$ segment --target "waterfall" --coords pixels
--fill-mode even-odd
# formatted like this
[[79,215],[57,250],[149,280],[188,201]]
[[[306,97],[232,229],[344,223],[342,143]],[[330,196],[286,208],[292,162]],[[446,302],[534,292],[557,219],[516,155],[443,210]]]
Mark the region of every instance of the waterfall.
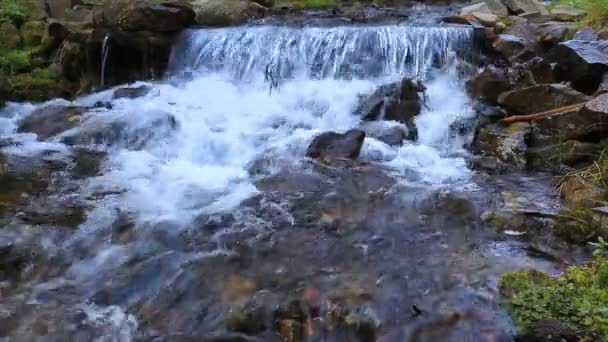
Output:
[[264,74],[266,68],[270,65],[278,78],[290,78],[299,74],[309,78],[374,78],[397,75],[410,76],[422,76],[433,66],[443,65],[449,51],[470,47],[472,43],[473,31],[467,27],[381,26],[357,27],[350,26],[327,28],[298,28],[267,26],[261,27],[216,29],[212,30],[192,30],[187,32],[173,53],[172,70],[224,71],[236,79],[249,79]]
[[106,66],[107,57],[108,59],[110,45],[109,43],[110,35],[108,34],[107,33],[103,40],[101,54],[102,59],[101,60],[101,74],[100,81],[102,88],[105,84]]

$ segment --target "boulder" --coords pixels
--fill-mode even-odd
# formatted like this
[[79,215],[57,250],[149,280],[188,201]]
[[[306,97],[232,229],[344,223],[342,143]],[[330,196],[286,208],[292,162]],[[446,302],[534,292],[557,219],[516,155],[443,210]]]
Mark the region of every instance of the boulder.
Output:
[[[543,84],[552,83],[556,82],[555,71],[552,65],[548,62],[540,57],[535,57],[530,60],[522,64],[517,65],[516,68],[523,76],[528,81],[534,84]],[[530,81],[529,76],[533,77]]]
[[547,117],[538,119],[534,121],[535,132],[531,143],[535,146],[549,146],[571,140],[576,140],[594,143],[599,143],[608,133],[608,94],[603,94],[586,103],[581,109],[577,108]]
[[402,142],[408,138],[408,132],[407,128],[402,125],[393,125],[386,122],[376,121],[371,122],[366,122],[358,127],[362,130],[366,132],[366,136],[376,139],[388,145],[394,146],[398,146],[402,144]]
[[[515,342],[549,342],[554,341],[575,342],[583,340],[587,340],[580,332],[575,330],[556,319],[542,319],[531,325],[524,333],[519,335],[515,338]],[[590,342],[593,339],[589,339]]]
[[543,4],[537,0],[504,0],[504,4],[507,6],[510,11],[517,14],[532,13],[538,13],[542,15],[548,15],[549,13],[545,8]]
[[6,48],[12,49],[18,47],[21,42],[19,31],[12,23],[8,22],[3,22],[5,23],[0,23],[0,46]]
[[606,191],[586,180],[582,177],[578,175],[570,175],[560,182],[559,191],[562,199],[570,203],[575,203],[583,201],[602,201],[606,200]]
[[565,106],[581,103],[589,99],[588,97],[566,85],[560,84],[541,84],[511,91],[501,94],[498,99],[498,103],[506,109],[511,114],[534,114]]
[[119,99],[124,98],[133,99],[147,95],[152,89],[149,85],[143,85],[138,87],[122,87],[115,90],[113,94],[113,99]]
[[470,15],[474,13],[481,13],[492,14],[492,12],[488,6],[485,2],[482,2],[464,7],[461,11],[460,14],[462,16]]
[[476,19],[483,25],[487,27],[493,27],[496,25],[498,18],[496,15],[492,14],[476,12],[472,13],[472,15],[475,19]]
[[572,86],[578,90],[589,94],[595,92],[602,80],[604,72],[608,70],[608,41],[591,41],[571,40],[558,45],[555,54],[557,65],[557,70],[561,80],[572,82]]
[[104,16],[103,8],[97,7],[87,6],[81,5],[77,5],[72,8],[67,10],[62,20],[71,27],[76,27],[84,29],[92,28],[102,26],[106,23]]
[[[576,168],[585,166],[595,161],[604,148],[601,144],[582,142],[575,140],[569,140],[552,144],[539,144],[537,137],[540,132],[535,130],[531,136],[530,145],[539,147],[529,147],[527,151],[528,161],[528,166],[530,169],[553,172],[563,172],[569,168]],[[552,136],[550,140],[558,140],[556,136]]]
[[252,19],[258,19],[264,17],[267,13],[267,9],[263,6],[255,2],[236,0],[193,0],[192,5],[196,13],[196,23],[200,25],[217,27],[237,25],[242,24]]
[[561,5],[557,6],[551,10],[551,15],[554,20],[563,21],[575,21],[585,16],[586,12],[584,10],[576,8],[572,6],[565,6]]
[[80,106],[76,106],[67,104],[52,104],[37,109],[29,115],[22,119],[19,123],[18,132],[26,132],[35,133],[41,141],[57,135],[72,128],[77,126],[80,122],[81,115],[86,112],[88,108]]
[[177,0],[108,0],[104,6],[104,16],[110,25],[115,26],[125,31],[177,32],[190,25],[194,24],[195,13],[191,7],[185,2]]
[[527,50],[526,41],[522,38],[514,35],[508,34],[500,34],[497,39],[493,44],[494,49],[508,60],[512,60],[518,56],[522,53]]
[[505,127],[498,125],[490,125],[481,129],[476,142],[479,149],[484,155],[496,158],[502,162],[514,165],[520,168],[525,168],[527,165],[526,153],[527,149],[527,141],[531,132],[531,126],[527,123],[515,123]]
[[311,158],[324,160],[339,159],[343,158],[352,159],[357,159],[360,153],[365,137],[365,132],[358,130],[350,130],[343,134],[332,132],[323,133],[315,137],[309,146],[306,152],[306,156]]
[[468,90],[471,95],[482,100],[483,101],[492,104],[497,104],[498,97],[502,93],[511,90],[512,88],[508,72],[508,70],[496,68],[492,66],[488,66],[471,79],[467,81],[466,85]]
[[484,3],[486,4],[490,11],[490,13],[494,14],[498,16],[505,17],[509,15],[508,10],[508,9],[503,3],[501,0],[473,0],[473,4]]

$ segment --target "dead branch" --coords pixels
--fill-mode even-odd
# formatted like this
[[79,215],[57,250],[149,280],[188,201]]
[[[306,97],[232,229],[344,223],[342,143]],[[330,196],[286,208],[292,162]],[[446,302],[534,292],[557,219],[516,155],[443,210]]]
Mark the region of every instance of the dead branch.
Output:
[[508,124],[518,122],[527,122],[535,120],[546,117],[548,117],[559,114],[569,111],[581,108],[586,102],[577,104],[565,106],[538,113],[527,115],[516,115],[507,117],[499,121],[502,123]]

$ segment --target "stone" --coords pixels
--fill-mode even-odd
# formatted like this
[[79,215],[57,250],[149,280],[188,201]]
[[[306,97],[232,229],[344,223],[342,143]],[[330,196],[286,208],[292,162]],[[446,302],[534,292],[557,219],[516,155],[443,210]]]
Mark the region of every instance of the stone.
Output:
[[588,41],[572,40],[558,44],[555,52],[555,56],[557,63],[557,70],[561,80],[572,82],[572,86],[578,90],[587,93],[592,93],[596,91],[602,80],[604,72],[608,70],[608,41]]
[[598,39],[603,40],[608,40],[608,27],[600,29],[597,33],[598,35]]
[[152,89],[149,85],[143,85],[138,87],[124,87],[116,89],[113,94],[113,99],[120,99],[122,98],[133,99],[147,95]]
[[500,95],[497,102],[511,114],[534,114],[565,106],[578,104],[588,100],[587,96],[563,84],[541,84],[519,89],[513,90]]
[[236,0],[194,0],[192,5],[196,13],[196,23],[205,26],[219,27],[237,25],[242,24],[252,19],[258,19],[264,17],[267,13],[267,9],[263,6],[255,2]]
[[306,156],[311,158],[324,160],[333,159],[357,159],[360,153],[365,137],[365,132],[358,130],[350,130],[343,134],[332,132],[323,133],[315,137],[306,152]]
[[546,342],[555,341],[574,342],[582,340],[581,333],[573,329],[556,319],[543,319],[536,322],[529,327],[523,334],[519,335],[515,338],[515,342]]
[[559,5],[553,8],[550,12],[554,20],[563,21],[576,21],[580,19],[586,15],[586,13],[584,10],[570,6]]
[[76,106],[68,104],[51,104],[37,109],[20,121],[18,127],[18,132],[26,132],[35,133],[41,141],[57,135],[72,128],[77,126],[80,122],[81,115],[86,112],[88,108],[80,106]]
[[488,66],[475,76],[466,82],[467,89],[471,95],[485,102],[492,104],[497,104],[498,97],[502,93],[512,89],[508,74],[506,70]]
[[553,18],[549,15],[545,15],[538,12],[531,12],[529,13],[525,13],[519,14],[519,17],[526,19],[529,23],[534,24],[542,24],[550,21]]
[[478,12],[474,12],[475,13],[472,13],[473,17],[479,21],[482,25],[489,27],[493,27],[496,25],[498,18],[496,15],[492,14],[482,13]]
[[599,85],[597,90],[596,95],[600,95],[606,93],[608,93],[608,71],[606,72],[604,72],[601,83]]
[[[535,124],[530,145],[527,150],[528,164],[528,168],[535,170],[554,172],[562,172],[570,168],[577,168],[586,166],[595,161],[603,149],[603,145],[574,140],[558,141],[564,139],[560,136],[553,135],[549,137],[550,142],[546,143],[539,142],[537,135],[550,133],[546,131],[541,131]],[[558,126],[555,130],[559,131]]]
[[408,135],[408,129],[402,125],[392,125],[388,126],[387,123],[379,121],[372,121],[370,122],[365,122],[359,126],[360,129],[366,132],[366,136],[376,139],[388,145],[393,146],[397,146],[401,145],[403,141],[407,139]]
[[47,5],[49,15],[54,18],[58,19],[62,19],[67,10],[78,4],[79,4],[80,0],[54,0],[50,1],[46,1],[46,7]]
[[195,14],[194,10],[187,4],[178,0],[107,0],[104,6],[104,17],[108,20],[110,25],[118,27],[122,30],[127,31],[175,32],[179,31],[194,24]]
[[504,0],[504,4],[507,6],[510,11],[517,14],[528,13],[539,13],[542,15],[548,15],[549,13],[541,2],[537,0]]
[[546,48],[550,48],[555,47],[559,43],[564,41],[573,36],[576,31],[576,25],[572,23],[568,23],[551,21],[543,24],[539,25],[538,30],[538,36],[543,44]]
[[556,82],[556,78],[555,71],[552,65],[548,62],[540,57],[535,57],[530,60],[522,64],[517,65],[516,69],[522,74],[529,73],[533,78],[531,83],[536,84],[543,84],[552,83]]
[[576,31],[573,37],[572,36],[572,40],[593,41],[598,40],[598,34],[592,28],[588,27],[584,27]]
[[506,58],[510,60],[523,52],[526,48],[526,44],[525,40],[520,37],[514,35],[506,34],[500,34],[497,39],[493,44],[494,49]]
[[20,34],[18,29],[10,22],[5,22],[0,24],[0,46],[11,49],[19,46],[21,42]]
[[530,124],[521,122],[523,123],[515,123],[505,127],[497,125],[490,125],[481,129],[478,135],[476,143],[480,151],[486,156],[495,157],[500,161],[505,163],[514,165],[520,168],[525,168],[527,164],[526,154],[527,148],[527,140],[531,132]]
[[103,8],[80,5],[77,5],[72,8],[66,11],[62,20],[64,22],[72,27],[76,27],[84,29],[93,28],[106,25]]
[[474,13],[481,13],[492,14],[492,12],[488,6],[485,2],[482,2],[464,7],[461,11],[460,14],[462,16],[470,15]]
[[485,3],[488,8],[489,8],[490,12],[491,13],[501,17],[505,17],[509,15],[508,10],[508,9],[503,3],[501,0],[473,0],[473,4],[484,3]]

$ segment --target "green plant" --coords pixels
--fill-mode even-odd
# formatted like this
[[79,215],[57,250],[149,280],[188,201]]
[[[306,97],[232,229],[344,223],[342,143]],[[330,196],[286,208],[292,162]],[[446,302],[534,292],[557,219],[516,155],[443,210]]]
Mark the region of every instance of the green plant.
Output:
[[304,9],[320,9],[334,7],[338,5],[338,1],[336,0],[299,0],[297,1],[296,2],[297,6]]
[[585,17],[581,19],[580,23],[586,25],[590,25],[594,27],[599,28],[606,26],[608,23],[608,0],[558,0],[552,2],[548,7],[551,9],[557,6],[571,6],[585,10],[587,13]]
[[576,329],[594,331],[601,335],[604,340],[608,339],[608,261],[601,258],[597,259],[584,265],[569,267],[561,277],[539,276],[538,271],[519,271],[506,273],[500,278],[499,286],[506,299],[507,308],[514,318],[517,324],[525,330],[533,324],[543,319],[552,318],[557,319]]
[[19,26],[21,25],[27,16],[28,4],[25,0],[0,0],[0,23],[6,22],[10,22]]

